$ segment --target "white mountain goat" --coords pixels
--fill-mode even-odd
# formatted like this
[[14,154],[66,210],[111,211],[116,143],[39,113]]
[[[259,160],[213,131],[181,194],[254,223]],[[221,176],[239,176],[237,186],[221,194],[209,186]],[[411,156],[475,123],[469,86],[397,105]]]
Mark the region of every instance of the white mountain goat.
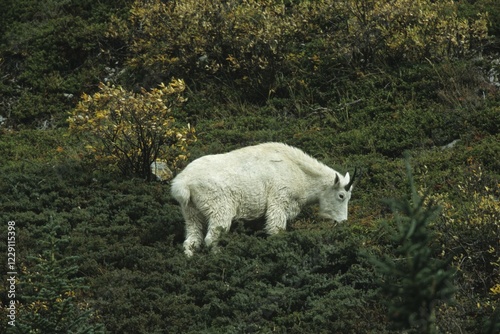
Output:
[[204,228],[208,222],[205,244],[209,246],[216,242],[221,230],[228,231],[234,219],[253,220],[266,217],[266,232],[271,235],[285,229],[288,220],[294,219],[304,205],[319,203],[321,216],[338,222],[345,221],[348,215],[348,204],[356,176],[356,170],[351,180],[348,172],[344,176],[296,148],[280,143],[266,143],[258,145],[246,147],[222,154],[204,156],[192,162],[172,180],[171,191],[173,196],[180,204],[185,221],[186,237],[184,247],[186,256],[192,256],[194,251],[202,245]]

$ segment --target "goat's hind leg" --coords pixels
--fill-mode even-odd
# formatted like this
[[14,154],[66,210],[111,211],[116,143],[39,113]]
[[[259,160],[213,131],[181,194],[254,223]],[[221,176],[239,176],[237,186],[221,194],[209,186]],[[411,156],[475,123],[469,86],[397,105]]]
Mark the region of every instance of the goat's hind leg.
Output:
[[232,221],[233,215],[228,212],[219,212],[217,213],[212,213],[208,220],[208,227],[207,234],[205,238],[205,242],[206,246],[211,248],[216,251],[217,249],[217,241],[222,231],[223,232],[227,232],[230,228]]
[[205,220],[204,216],[202,214],[192,203],[188,203],[186,207],[182,208],[182,212],[185,220],[185,230],[186,238],[183,244],[184,248],[184,251],[187,256],[192,256],[194,251],[200,248],[203,240],[203,224]]
[[287,220],[287,215],[282,210],[278,209],[270,209],[266,214],[266,224],[265,228],[268,235],[272,235],[276,234],[281,231],[286,230]]

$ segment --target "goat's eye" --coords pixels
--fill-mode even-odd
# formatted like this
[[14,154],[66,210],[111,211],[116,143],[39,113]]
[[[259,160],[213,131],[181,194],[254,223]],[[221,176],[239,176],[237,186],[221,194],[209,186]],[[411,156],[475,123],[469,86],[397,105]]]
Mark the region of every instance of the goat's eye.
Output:
[[344,200],[345,196],[344,194],[339,194],[338,196],[340,200]]

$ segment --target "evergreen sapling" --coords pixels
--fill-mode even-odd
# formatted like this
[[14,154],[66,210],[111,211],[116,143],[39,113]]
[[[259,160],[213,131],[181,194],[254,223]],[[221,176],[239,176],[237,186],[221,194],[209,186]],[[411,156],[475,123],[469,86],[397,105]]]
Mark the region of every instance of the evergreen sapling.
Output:
[[393,237],[397,245],[395,252],[395,258],[386,257],[382,259],[371,258],[372,263],[376,266],[378,273],[382,276],[381,291],[387,298],[389,317],[398,328],[412,329],[417,333],[437,333],[436,316],[436,306],[439,302],[448,300],[452,297],[454,290],[452,282],[454,270],[450,269],[448,263],[434,257],[432,245],[433,235],[429,228],[429,224],[435,219],[440,212],[440,208],[431,204],[426,204],[425,198],[420,197],[417,193],[408,160],[406,160],[406,167],[411,194],[410,198],[389,200],[387,201],[395,215],[398,226],[398,233]]

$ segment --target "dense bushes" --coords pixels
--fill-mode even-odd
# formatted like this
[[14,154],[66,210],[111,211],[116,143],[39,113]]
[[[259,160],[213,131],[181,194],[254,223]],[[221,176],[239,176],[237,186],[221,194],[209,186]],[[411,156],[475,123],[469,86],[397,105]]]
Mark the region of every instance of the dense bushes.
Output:
[[[171,75],[186,78],[197,90],[214,89],[210,85],[224,85],[241,92],[238,97],[255,101],[264,101],[271,96],[281,96],[322,101],[318,91],[326,93],[334,87],[324,82],[336,82],[339,77],[350,76],[342,67],[364,68],[387,63],[410,62],[422,62],[426,59],[448,59],[466,54],[477,49],[485,41],[487,33],[486,19],[479,14],[477,18],[458,18],[456,3],[449,1],[396,1],[389,4],[384,1],[314,1],[284,2],[272,1],[216,2],[184,1],[180,3],[156,1],[147,2],[135,1],[131,13],[131,23],[115,20],[110,31],[111,36],[127,40],[131,53],[128,63],[129,67],[142,74],[145,80],[154,84]],[[205,83],[188,80],[195,77],[204,79]]]
[[[150,331],[163,326],[172,332],[241,332],[268,331],[272,328],[280,332],[288,331],[300,333],[326,330],[333,325],[338,329],[343,328],[348,332],[356,332],[356,328],[367,328],[368,322],[352,323],[344,317],[352,311],[361,310],[373,302],[374,288],[370,271],[364,273],[362,268],[368,266],[358,255],[359,244],[349,238],[349,232],[326,231],[309,234],[298,231],[267,239],[249,235],[228,235],[220,241],[227,244],[219,254],[206,254],[188,261],[178,254],[167,256],[157,256],[155,248],[139,267],[156,268],[155,261],[162,261],[162,275],[155,271],[141,278],[134,268],[123,269],[118,276],[110,272],[99,279],[98,285],[103,285],[101,295],[111,299],[119,300],[129,294],[121,286],[125,283],[145,292],[132,296],[131,302],[137,312],[144,314],[149,308],[158,309],[168,318],[159,323],[143,322],[142,326],[149,326]],[[122,332],[129,321],[138,321],[138,315],[135,319],[109,319],[108,328]],[[330,305],[329,310],[323,309],[321,305]],[[368,315],[363,312],[364,321],[368,321]],[[118,288],[109,290],[111,284]],[[318,249],[318,244],[326,245]],[[99,303],[108,303],[101,299]],[[315,322],[313,329],[309,328]]]
[[[315,208],[305,210],[288,232],[269,238],[251,224],[236,224],[231,232],[222,236],[220,253],[203,252],[190,260],[182,254],[183,226],[180,211],[168,194],[168,186],[160,183],[147,183],[142,180],[123,180],[104,171],[87,169],[67,150],[57,152],[63,133],[38,138],[24,131],[24,145],[37,145],[40,149],[29,164],[10,154],[11,164],[2,165],[0,183],[2,210],[0,220],[16,220],[18,228],[18,262],[24,273],[20,276],[19,320],[26,326],[36,326],[37,309],[28,308],[31,302],[44,302],[29,293],[43,282],[41,275],[29,281],[37,264],[37,254],[54,254],[55,260],[71,261],[71,266],[56,261],[54,269],[61,267],[57,280],[70,286],[75,293],[53,300],[51,317],[57,315],[59,303],[66,302],[74,320],[81,316],[87,326],[98,328],[101,323],[110,332],[120,333],[175,332],[287,332],[296,333],[330,331],[346,333],[372,332],[385,333],[392,332],[387,303],[394,300],[378,293],[380,274],[365,255],[369,254],[399,260],[396,243],[380,225],[386,222],[389,229],[398,229],[392,215],[378,198],[403,196],[407,191],[402,160],[392,162],[378,155],[345,157],[366,165],[366,174],[352,197],[350,223],[334,227],[328,222],[315,222]],[[415,167],[417,184],[431,190],[430,197],[443,206],[442,215],[427,227],[433,232],[431,259],[450,261],[459,272],[452,278],[457,292],[451,304],[435,304],[436,325],[444,331],[482,332],[483,324],[497,306],[498,263],[497,196],[498,173],[492,173],[466,162],[472,152],[460,144],[456,149],[414,152],[413,163]],[[76,266],[66,277],[61,273]],[[50,292],[58,295],[55,284]],[[0,299],[4,302],[7,296],[2,292]],[[469,194],[473,194],[475,201],[469,201]]]

